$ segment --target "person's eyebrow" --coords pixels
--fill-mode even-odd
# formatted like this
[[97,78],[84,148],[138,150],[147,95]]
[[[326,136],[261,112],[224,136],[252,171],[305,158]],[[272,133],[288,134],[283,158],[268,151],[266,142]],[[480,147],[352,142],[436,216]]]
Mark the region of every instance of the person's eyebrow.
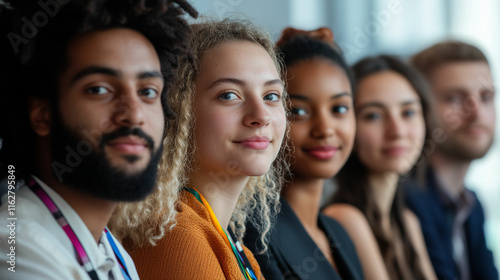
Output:
[[[381,109],[385,109],[386,107],[386,105],[380,102],[376,102],[376,101],[374,102],[369,102],[356,107],[356,110],[360,111],[368,107],[376,107]],[[414,100],[408,100],[400,102],[401,107],[402,106],[406,106],[414,104],[419,104],[419,100],[418,100],[412,99]]]
[[72,78],[70,83],[73,84],[80,79],[81,79],[89,75],[96,74],[103,74],[111,76],[120,78],[122,76],[122,72],[108,67],[95,66],[91,66],[82,70],[79,72]]
[[[289,98],[294,99],[302,100],[305,101],[309,101],[310,99],[310,98],[304,95],[298,94],[289,94]],[[335,94],[330,97],[330,100],[332,100],[340,98],[344,96],[352,96],[350,93],[346,92],[343,92]]]
[[245,82],[241,80],[234,78],[219,78],[211,84],[209,85],[207,89],[209,89],[221,84],[228,83],[235,84],[241,86],[245,85]]
[[418,100],[409,100],[401,102],[401,105],[404,106],[415,104],[419,104],[421,102]]
[[[240,86],[245,86],[246,82],[242,80],[234,78],[219,78],[211,84],[209,85],[207,89],[209,89],[221,84],[228,83],[234,84]],[[282,80],[278,79],[275,79],[267,81],[264,84],[265,86],[269,86],[277,84],[282,85],[280,86],[284,87],[284,84]]]
[[289,98],[292,99],[296,99],[305,101],[309,101],[311,99],[308,97],[303,95],[297,94],[289,94]]
[[156,71],[146,71],[142,72],[141,71],[138,75],[137,73],[137,79],[141,80],[142,79],[155,78],[159,78],[163,80],[164,78],[162,74],[160,72]]
[[348,96],[352,97],[352,94],[348,92],[340,92],[342,93],[335,94],[330,98],[331,100],[340,98],[344,96]]
[[365,103],[356,107],[356,110],[359,111],[363,110],[370,107],[374,107],[378,108],[383,109],[386,107],[383,103],[379,102],[367,102],[369,103]]
[[282,86],[283,88],[284,86],[284,82],[282,80],[278,79],[272,79],[274,80],[270,80],[266,82],[265,81],[265,86],[270,86],[275,85],[277,84]]

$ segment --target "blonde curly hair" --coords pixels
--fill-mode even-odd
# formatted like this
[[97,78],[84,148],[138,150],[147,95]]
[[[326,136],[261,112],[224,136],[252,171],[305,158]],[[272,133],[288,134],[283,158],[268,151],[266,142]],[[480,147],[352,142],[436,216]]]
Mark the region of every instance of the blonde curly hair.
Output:
[[[153,245],[164,236],[165,232],[173,228],[176,224],[175,219],[179,202],[178,198],[180,189],[188,184],[190,174],[194,165],[195,154],[194,127],[195,119],[193,111],[195,94],[195,81],[199,73],[202,57],[209,50],[222,43],[237,40],[248,41],[262,46],[268,53],[273,60],[278,72],[283,76],[283,64],[276,52],[276,48],[268,34],[248,21],[242,20],[227,19],[220,21],[207,20],[191,25],[193,30],[190,41],[192,56],[180,62],[177,82],[173,85],[168,95],[168,101],[173,111],[177,113],[177,118],[168,122],[166,126],[166,136],[163,141],[164,149],[158,172],[157,187],[153,193],[144,201],[132,203],[120,203],[112,217],[109,226],[118,239],[125,239],[135,247],[143,246],[146,240]],[[262,244],[267,244],[267,237],[275,216],[278,211],[280,192],[286,173],[289,172],[287,155],[290,155],[288,144],[288,123],[284,139],[277,157],[270,169],[265,175],[250,178],[240,196],[229,224],[241,242],[245,231],[245,224],[248,220],[260,231]],[[288,98],[285,91],[282,98],[285,109]]]

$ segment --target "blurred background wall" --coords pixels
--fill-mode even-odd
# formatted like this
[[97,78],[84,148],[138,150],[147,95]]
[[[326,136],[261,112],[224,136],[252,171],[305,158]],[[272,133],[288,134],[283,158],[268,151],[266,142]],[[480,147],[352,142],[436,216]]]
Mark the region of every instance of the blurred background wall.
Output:
[[[343,48],[347,61],[351,64],[366,56],[384,53],[400,56],[406,58],[436,42],[447,39],[459,39],[480,47],[486,54],[489,59],[495,82],[495,87],[498,95],[500,79],[500,7],[500,1],[492,0],[348,0],[189,0],[202,15],[218,19],[229,17],[250,19],[268,30],[277,39],[282,29],[289,26],[304,29],[315,29],[322,26],[329,26],[334,32],[336,41]],[[474,162],[466,179],[466,184],[477,193],[484,206],[487,218],[486,231],[489,247],[493,249],[497,266],[500,270],[500,120],[497,120],[496,139],[492,148],[485,157]],[[497,115],[500,117],[500,98],[496,96]]]

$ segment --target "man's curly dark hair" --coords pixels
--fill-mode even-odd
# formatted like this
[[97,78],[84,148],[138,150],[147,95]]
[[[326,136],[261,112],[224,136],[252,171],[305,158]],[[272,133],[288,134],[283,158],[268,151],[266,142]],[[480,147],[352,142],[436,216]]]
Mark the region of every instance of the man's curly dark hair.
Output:
[[[27,111],[27,99],[32,96],[48,100],[52,106],[57,106],[58,95],[57,80],[67,65],[66,50],[68,43],[74,36],[93,31],[114,28],[128,28],[139,32],[152,43],[160,59],[161,70],[165,80],[161,101],[166,119],[175,117],[168,104],[166,94],[175,76],[180,58],[189,54],[189,42],[190,28],[183,16],[186,12],[193,17],[197,17],[197,11],[185,0],[46,0],[36,1],[28,0],[8,1],[0,1],[0,112],[1,116],[0,136],[3,140],[0,150],[0,168],[12,164],[21,172],[31,172],[31,166],[26,164],[34,157],[33,140],[35,136],[30,126]],[[4,177],[3,171],[0,178]]]

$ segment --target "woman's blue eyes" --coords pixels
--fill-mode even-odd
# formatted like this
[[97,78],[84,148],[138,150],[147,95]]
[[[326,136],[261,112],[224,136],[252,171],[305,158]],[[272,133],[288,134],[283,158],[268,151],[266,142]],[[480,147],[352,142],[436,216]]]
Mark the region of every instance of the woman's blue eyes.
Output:
[[277,101],[281,98],[280,97],[277,93],[271,93],[269,94],[268,94],[264,96],[264,100],[269,101]]
[[235,93],[227,92],[228,93],[224,93],[219,96],[220,99],[225,100],[233,100],[238,98],[238,97]]

